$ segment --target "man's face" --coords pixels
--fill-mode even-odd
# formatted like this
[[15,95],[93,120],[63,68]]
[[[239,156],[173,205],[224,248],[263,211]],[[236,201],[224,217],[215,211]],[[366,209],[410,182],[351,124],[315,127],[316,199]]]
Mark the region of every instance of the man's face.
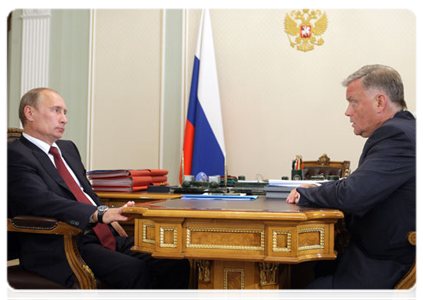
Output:
[[67,123],[66,115],[67,111],[66,104],[60,95],[52,91],[47,90],[42,92],[38,106],[38,108],[30,107],[31,112],[27,122],[30,127],[33,136],[51,145],[56,141],[61,138],[65,130],[65,126]]
[[349,84],[347,88],[346,95],[347,100],[349,104],[347,109],[344,114],[349,117],[351,122],[354,129],[354,133],[363,137],[369,137],[378,126],[377,116],[377,100],[376,93],[368,91],[364,88],[362,84],[361,79],[357,79]]

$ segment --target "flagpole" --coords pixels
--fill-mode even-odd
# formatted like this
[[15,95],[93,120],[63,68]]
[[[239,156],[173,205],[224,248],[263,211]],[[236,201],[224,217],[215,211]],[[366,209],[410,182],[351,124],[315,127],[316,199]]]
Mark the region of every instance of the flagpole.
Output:
[[184,167],[184,152],[182,149],[182,157],[181,161],[182,171],[182,175],[181,177],[182,179],[184,174],[185,176]]
[[227,190],[227,167],[226,156],[225,154],[224,165],[224,176],[225,190]]

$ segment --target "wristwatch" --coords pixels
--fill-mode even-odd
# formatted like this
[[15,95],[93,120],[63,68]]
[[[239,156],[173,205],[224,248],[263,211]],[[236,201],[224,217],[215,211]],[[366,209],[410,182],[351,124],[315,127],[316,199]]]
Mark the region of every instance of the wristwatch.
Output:
[[105,212],[110,208],[104,205],[100,205],[102,206],[98,206],[97,209],[98,212],[97,217],[99,223],[103,223],[103,216],[105,213]]

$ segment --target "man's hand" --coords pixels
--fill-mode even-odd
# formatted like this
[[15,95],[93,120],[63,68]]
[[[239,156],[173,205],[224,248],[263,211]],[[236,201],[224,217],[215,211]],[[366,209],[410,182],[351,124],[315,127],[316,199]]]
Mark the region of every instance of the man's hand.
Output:
[[287,203],[292,204],[297,204],[299,199],[299,194],[296,189],[296,188],[292,190],[291,191],[286,200]]
[[[300,194],[298,192],[296,188],[292,190],[291,191],[289,195],[286,200],[287,203],[292,204],[296,204],[298,203]],[[305,184],[298,186],[301,188],[305,188],[316,187],[316,185],[312,184]]]
[[[123,215],[123,211],[125,207],[132,206],[136,205],[134,201],[128,201],[125,205],[118,208],[110,208],[104,213],[103,218],[103,223],[108,224],[117,221],[117,222],[122,221],[127,221],[131,219],[127,216]],[[96,211],[94,214],[93,218],[95,222],[99,221],[97,216],[98,212]]]

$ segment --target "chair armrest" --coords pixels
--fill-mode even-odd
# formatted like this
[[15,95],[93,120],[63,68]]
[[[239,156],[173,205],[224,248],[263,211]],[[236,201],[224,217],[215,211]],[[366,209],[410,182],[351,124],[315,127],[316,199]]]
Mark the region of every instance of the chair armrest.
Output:
[[11,219],[8,219],[7,229],[11,232],[41,234],[47,234],[62,235],[64,239],[64,249],[68,263],[75,275],[79,283],[81,289],[96,289],[96,281],[93,273],[91,270],[82,258],[77,247],[76,236],[82,233],[82,230],[53,218],[40,217],[34,216],[17,216]]
[[416,231],[412,231],[407,234],[407,239],[411,245],[416,246]]
[[17,232],[30,233],[47,234],[66,235],[75,236],[81,234],[82,230],[65,223],[53,218],[42,217],[32,216],[17,216],[11,219],[8,219],[8,231]]
[[413,290],[417,285],[420,281],[420,231],[410,231],[407,235],[407,239],[412,246],[417,246],[416,251],[416,256],[413,264],[408,272],[400,282],[398,282],[393,291],[391,299],[396,300],[408,299],[408,298]]

